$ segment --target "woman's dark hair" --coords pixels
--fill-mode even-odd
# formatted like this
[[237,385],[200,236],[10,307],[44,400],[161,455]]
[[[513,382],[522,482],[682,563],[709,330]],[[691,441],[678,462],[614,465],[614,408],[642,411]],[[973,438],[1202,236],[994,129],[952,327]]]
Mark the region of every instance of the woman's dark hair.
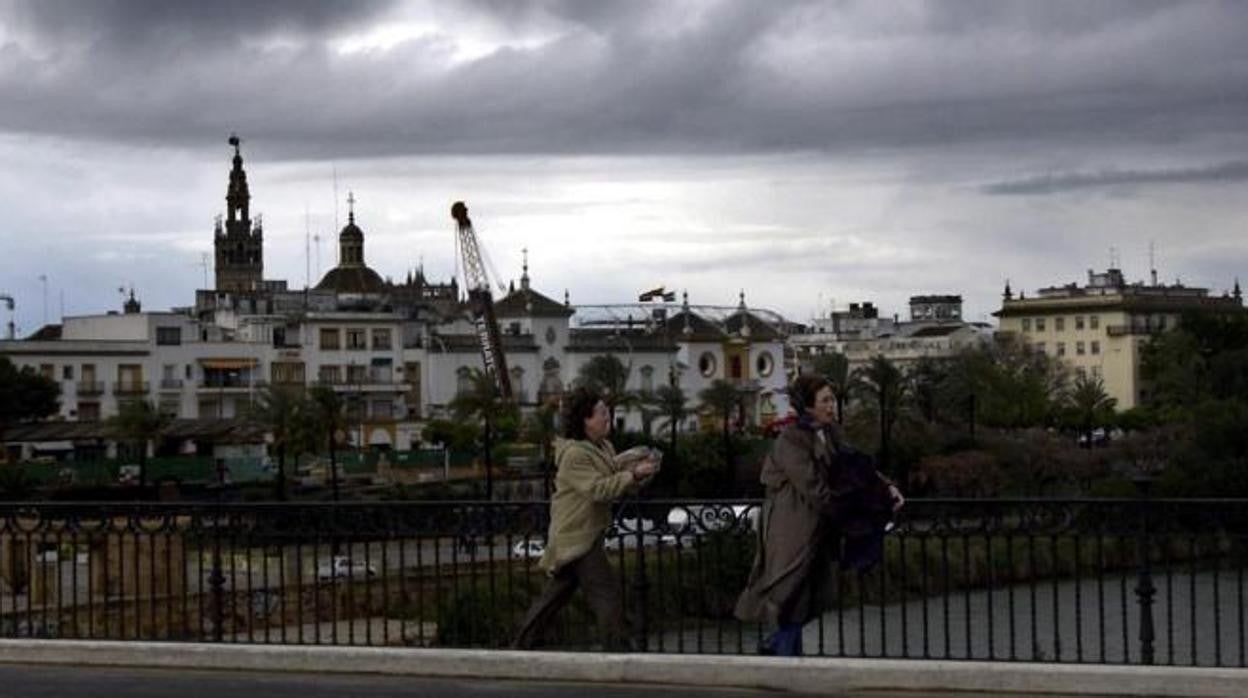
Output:
[[602,399],[600,394],[586,387],[579,387],[564,397],[562,417],[564,438],[583,440],[587,438],[585,432],[585,420],[591,417],[596,406]]
[[817,393],[825,387],[831,387],[830,383],[823,377],[809,374],[798,376],[788,390],[790,403],[799,415],[805,414],[808,408],[814,405]]

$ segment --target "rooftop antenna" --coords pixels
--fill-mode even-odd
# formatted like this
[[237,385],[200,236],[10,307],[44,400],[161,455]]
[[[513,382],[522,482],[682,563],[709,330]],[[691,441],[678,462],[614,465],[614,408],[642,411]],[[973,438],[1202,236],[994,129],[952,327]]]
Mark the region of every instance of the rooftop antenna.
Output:
[[1149,246],[1149,262],[1152,286],[1157,286],[1158,282],[1158,276],[1155,258],[1155,241],[1150,239]]
[[319,233],[313,235],[313,240],[315,244],[317,277],[321,277],[321,263],[320,259],[321,245],[321,237]]
[[48,300],[47,296],[48,286],[48,278],[46,274],[40,274],[38,278],[42,284],[43,306],[43,324],[48,325]]
[[311,265],[310,244],[310,218],[307,204],[305,201],[305,292],[310,286]]
[[333,166],[333,184],[334,206],[334,229],[335,231],[339,230],[339,225],[338,180],[336,168],[336,162]]
[[199,264],[202,268],[203,276],[203,289],[207,290],[209,287],[208,277],[209,261],[209,254],[206,252],[201,252],[201,260]]

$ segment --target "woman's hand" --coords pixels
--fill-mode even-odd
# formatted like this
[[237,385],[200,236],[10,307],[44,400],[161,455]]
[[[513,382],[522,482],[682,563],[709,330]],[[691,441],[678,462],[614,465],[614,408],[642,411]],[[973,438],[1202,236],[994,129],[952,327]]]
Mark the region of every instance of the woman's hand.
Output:
[[657,469],[657,459],[652,457],[643,460],[636,464],[631,470],[634,481],[641,481],[653,475]]
[[895,512],[900,510],[905,505],[905,498],[896,486],[891,483],[888,487],[893,503],[893,511]]

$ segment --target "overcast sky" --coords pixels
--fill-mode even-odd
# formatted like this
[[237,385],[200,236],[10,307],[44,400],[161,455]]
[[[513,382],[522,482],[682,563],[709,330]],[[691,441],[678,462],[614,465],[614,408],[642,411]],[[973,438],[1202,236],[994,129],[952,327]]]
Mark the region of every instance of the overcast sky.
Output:
[[148,309],[191,304],[205,277],[200,255],[211,250],[213,217],[223,211],[232,130],[242,137],[253,207],[265,220],[265,275],[301,287],[337,263],[337,233],[353,190],[370,266],[395,279],[423,263],[428,277],[447,280],[455,271],[450,203],[463,198],[503,280],[518,277],[525,247],[535,287],[556,299],[568,288],[574,303],[625,302],[657,284],[688,291],[694,303],[736,304],[737,295],[798,320],[865,299],[904,316],[908,295],[961,292],[969,318],[981,319],[997,308],[1005,279],[1018,291],[1079,280],[1116,258],[1130,280],[1147,277],[1151,242],[1161,278],[1225,291],[1237,276],[1248,283],[1248,3],[953,0],[946,2],[617,1],[511,2],[217,2],[0,0],[0,292],[16,296],[19,333],[34,331],[46,318],[119,308],[118,288],[133,286]]

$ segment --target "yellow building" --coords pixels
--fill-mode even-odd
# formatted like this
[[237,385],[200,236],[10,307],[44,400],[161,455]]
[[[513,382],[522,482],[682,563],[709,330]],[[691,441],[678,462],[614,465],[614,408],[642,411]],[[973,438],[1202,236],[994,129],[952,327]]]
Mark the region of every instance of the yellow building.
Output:
[[1219,297],[1209,295],[1208,289],[1157,283],[1155,271],[1151,283],[1126,284],[1121,270],[1111,268],[1102,274],[1088,270],[1088,285],[1071,284],[1040,289],[1033,298],[1021,293],[1015,298],[1007,282],[1001,309],[993,314],[999,319],[1001,334],[1018,336],[1027,347],[1064,360],[1077,373],[1102,377],[1107,393],[1116,399],[1118,409],[1130,409],[1148,398],[1148,388],[1140,378],[1142,349],[1152,336],[1176,326],[1182,314],[1193,311],[1243,311],[1242,296],[1237,280],[1233,292]]

